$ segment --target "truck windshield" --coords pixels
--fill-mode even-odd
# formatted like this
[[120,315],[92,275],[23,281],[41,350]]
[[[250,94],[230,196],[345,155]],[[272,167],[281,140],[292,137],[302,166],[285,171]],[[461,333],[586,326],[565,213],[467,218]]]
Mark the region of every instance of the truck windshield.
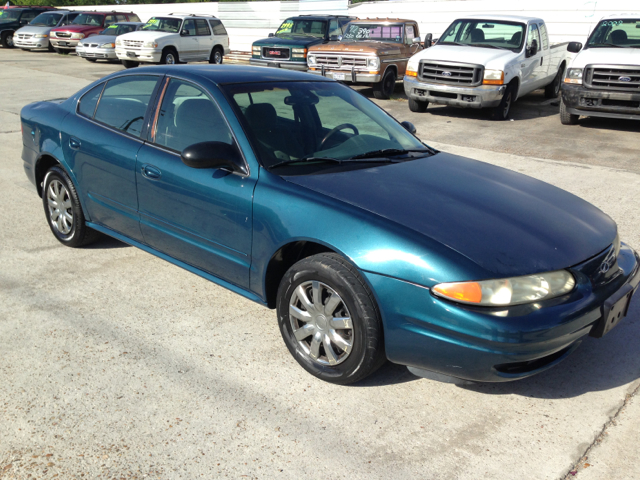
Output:
[[83,14],[85,13],[79,15],[71,24],[78,25],[101,26],[103,22],[104,15],[92,14]]
[[590,36],[586,46],[587,48],[610,47],[633,48],[640,48],[640,19],[623,19],[613,20],[609,19],[600,22]]
[[151,17],[147,22],[141,29],[147,31],[158,31],[170,33],[179,33],[182,20],[177,18]]
[[348,41],[361,41],[372,40],[399,43],[403,43],[403,25],[397,25],[370,24],[354,23],[350,23],[346,28],[343,40]]
[[63,15],[54,13],[42,13],[33,19],[29,24],[35,26],[49,26],[53,27],[56,26]]
[[0,10],[0,23],[1,23],[13,22],[19,19],[21,11],[19,10]]
[[319,38],[324,38],[327,28],[327,23],[326,21],[311,19],[286,19],[281,25],[276,32],[276,36],[289,35],[296,35],[311,36]]
[[520,23],[490,20],[472,19],[461,19],[453,22],[439,39],[438,45],[457,45],[472,46],[492,48],[502,48],[512,50],[521,50],[525,37],[525,25]]

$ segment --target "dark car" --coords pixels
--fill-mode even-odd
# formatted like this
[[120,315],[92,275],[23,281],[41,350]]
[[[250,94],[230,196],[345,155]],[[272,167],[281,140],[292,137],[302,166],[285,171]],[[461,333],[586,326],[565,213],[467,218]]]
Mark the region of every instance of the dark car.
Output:
[[258,40],[252,44],[252,56],[250,60],[250,65],[285,68],[303,71],[307,71],[307,53],[310,46],[333,41],[338,41],[344,33],[345,26],[357,17],[327,15],[323,16],[315,15],[302,15],[286,19],[277,30],[275,34],[269,34],[269,38]]
[[78,248],[95,240],[100,232],[129,243],[275,310],[283,339],[295,359],[310,373],[329,382],[347,384],[368,376],[386,360],[478,381],[507,381],[529,376],[553,366],[573,352],[587,335],[600,337],[619,324],[640,281],[639,256],[619,240],[616,223],[599,209],[570,193],[516,172],[435,150],[415,138],[412,124],[400,123],[362,95],[336,81],[299,72],[238,66],[170,65],[116,73],[95,82],[64,101],[36,102],[21,109],[24,171],[42,198],[45,216],[53,235],[64,245]]
[[6,7],[0,10],[0,42],[4,48],[14,48],[13,37],[14,32],[27,24],[42,12],[50,10],[54,10],[55,7],[39,6],[27,7]]
[[57,53],[66,53],[70,51],[74,51],[81,40],[95,35],[99,35],[103,30],[116,23],[123,22],[140,22],[139,16],[131,12],[118,12],[114,11],[108,12],[86,11],[77,16],[72,23],[66,26],[54,28],[50,33],[50,41]]

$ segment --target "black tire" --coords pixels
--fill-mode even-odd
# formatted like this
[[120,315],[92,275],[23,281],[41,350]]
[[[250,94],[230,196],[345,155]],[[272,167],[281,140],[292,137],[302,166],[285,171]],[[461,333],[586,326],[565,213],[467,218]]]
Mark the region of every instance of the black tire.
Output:
[[549,99],[553,98],[557,98],[559,94],[562,81],[564,76],[565,66],[563,63],[557,73],[556,77],[554,78],[553,82],[545,87],[545,97]]
[[122,62],[123,66],[127,69],[134,68],[139,66],[139,62],[132,61],[126,60],[122,60]]
[[429,102],[425,101],[418,101],[411,98],[409,98],[408,102],[410,111],[415,112],[422,113],[426,112],[427,108],[428,108]]
[[14,48],[13,37],[13,32],[4,32],[2,35],[1,40],[2,46],[5,48]]
[[61,55],[66,55],[70,52],[64,49],[57,48],[55,49],[56,53],[57,53]]
[[86,58],[85,56],[85,60],[86,60],[93,63],[97,61],[96,60],[95,58]]
[[47,49],[49,53],[50,52],[55,52],[55,49],[51,43],[49,41]]
[[159,63],[162,64],[176,64],[180,63],[179,57],[177,52],[175,49],[171,48],[166,48],[163,52]]
[[560,120],[563,125],[577,125],[579,121],[579,115],[568,113],[565,103],[561,99],[560,108]]
[[501,121],[507,120],[510,112],[511,107],[514,101],[515,91],[515,87],[513,83],[510,83],[507,87],[503,96],[498,106],[492,109],[491,114],[492,119],[496,120]]
[[[54,166],[49,169],[44,178],[42,197],[46,219],[53,234],[60,243],[67,246],[76,248],[90,244],[99,238],[100,234],[86,225],[85,219],[75,187],[66,172],[60,166]],[[60,200],[62,197],[68,206],[63,213],[57,205],[56,200]],[[61,222],[56,221],[59,217]]]
[[[386,357],[384,349],[383,329],[379,311],[371,292],[355,267],[338,254],[322,253],[299,261],[286,272],[279,286],[277,297],[277,307],[278,321],[282,336],[291,354],[305,370],[320,379],[331,383],[343,385],[354,383],[368,376],[385,363]],[[316,313],[306,324],[290,313],[290,302],[299,303],[299,311],[315,312],[313,308],[304,307],[298,295],[299,287],[303,290],[307,288],[313,289],[314,285],[318,286],[322,314]],[[323,315],[350,318],[350,326],[340,329]],[[329,349],[324,342],[318,345],[317,358],[312,357],[313,345],[315,337],[328,339]],[[294,336],[294,324],[306,332],[313,331],[299,340]],[[339,300],[328,314],[325,308],[335,292]],[[343,342],[344,349],[334,342],[335,338],[350,341],[350,348]],[[318,302],[310,302],[312,307]]]
[[387,68],[387,69],[381,81],[373,85],[373,93],[375,98],[380,99],[389,99],[393,93],[395,88],[396,82],[397,77],[395,71],[391,68]]
[[209,63],[212,64],[222,64],[223,62],[223,58],[224,54],[222,49],[219,47],[214,47],[210,55]]

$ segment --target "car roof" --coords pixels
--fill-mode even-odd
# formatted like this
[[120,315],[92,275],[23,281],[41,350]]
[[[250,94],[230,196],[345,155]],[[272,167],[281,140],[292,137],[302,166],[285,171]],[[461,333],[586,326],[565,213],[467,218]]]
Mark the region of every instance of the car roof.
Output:
[[544,23],[543,19],[536,17],[532,17],[512,15],[505,15],[483,14],[468,15],[470,16],[461,17],[458,19],[476,19],[488,21],[496,20],[497,21],[506,21],[522,23],[534,22],[539,23]]
[[146,24],[143,22],[125,21],[121,21],[123,22],[117,22],[113,25],[133,25],[137,26],[144,25]]
[[627,18],[631,19],[636,18],[640,20],[640,13],[619,13],[617,14],[613,14],[602,17],[601,20],[614,19],[623,19]]
[[394,18],[366,18],[364,19],[355,19],[350,23],[417,23],[417,21],[408,19]]
[[325,20],[333,18],[341,18],[356,19],[358,18],[353,16],[339,15],[319,15],[315,14],[313,15],[299,15],[288,17],[286,19],[315,20]]
[[294,70],[241,65],[225,65],[193,64],[191,65],[161,65],[137,68],[133,70],[125,70],[113,74],[105,78],[117,77],[121,75],[146,74],[154,73],[159,74],[172,74],[196,81],[204,78],[216,84],[253,83],[299,81],[308,81],[333,82],[334,80],[328,78]]
[[111,14],[120,15],[134,15],[134,13],[132,12],[116,11],[95,11],[85,10],[78,13],[85,14],[94,14],[107,15]]

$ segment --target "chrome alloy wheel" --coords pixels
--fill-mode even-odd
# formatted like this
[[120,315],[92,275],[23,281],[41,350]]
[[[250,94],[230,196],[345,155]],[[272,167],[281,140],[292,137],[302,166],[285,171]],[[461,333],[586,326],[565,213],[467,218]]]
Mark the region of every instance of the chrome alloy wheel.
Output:
[[47,205],[51,224],[63,235],[67,235],[72,231],[74,222],[72,204],[69,193],[63,183],[55,178],[49,185],[47,192]]
[[222,62],[222,55],[219,50],[216,50],[214,53],[214,63],[217,64],[221,64]]
[[166,56],[166,64],[170,64],[171,65],[176,64],[175,58],[173,54],[172,53],[168,53]]
[[352,350],[354,337],[353,323],[346,305],[338,293],[326,284],[316,281],[309,281],[299,285],[291,296],[289,303],[289,314],[293,335],[304,353],[308,355],[313,361],[322,365],[337,365],[345,361]]

